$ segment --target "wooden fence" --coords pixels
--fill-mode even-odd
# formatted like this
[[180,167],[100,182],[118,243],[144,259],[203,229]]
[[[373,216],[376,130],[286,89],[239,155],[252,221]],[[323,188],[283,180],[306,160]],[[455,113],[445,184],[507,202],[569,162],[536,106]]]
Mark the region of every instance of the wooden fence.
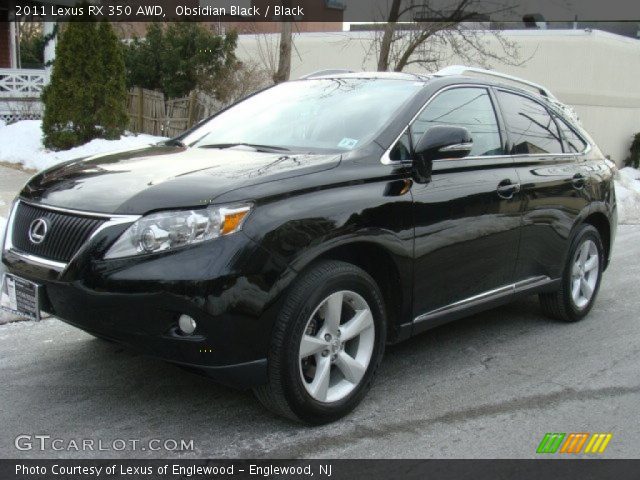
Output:
[[158,136],[174,137],[188,129],[201,120],[215,113],[225,106],[209,95],[193,91],[188,97],[165,100],[164,93],[135,87],[129,93],[128,111],[129,119],[129,130],[135,133],[145,133]]

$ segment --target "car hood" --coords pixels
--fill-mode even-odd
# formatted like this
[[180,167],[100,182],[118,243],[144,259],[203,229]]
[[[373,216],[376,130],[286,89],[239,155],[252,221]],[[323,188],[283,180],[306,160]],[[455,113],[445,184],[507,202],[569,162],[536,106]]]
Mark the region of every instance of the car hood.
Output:
[[21,193],[21,198],[56,207],[114,214],[142,214],[155,210],[190,207],[212,203],[220,195],[240,188],[317,172],[333,168],[339,164],[341,155],[266,153],[241,148],[223,149],[191,148],[159,145],[141,149],[113,153],[65,163],[39,173],[28,182]]

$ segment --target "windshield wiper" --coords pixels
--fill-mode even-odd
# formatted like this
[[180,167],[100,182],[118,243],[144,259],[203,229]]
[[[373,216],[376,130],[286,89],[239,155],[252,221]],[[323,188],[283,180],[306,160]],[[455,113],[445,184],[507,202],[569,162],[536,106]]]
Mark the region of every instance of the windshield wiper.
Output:
[[185,143],[180,140],[176,139],[170,139],[163,142],[162,143],[167,146],[172,146],[185,147],[186,149],[187,145]]
[[230,148],[238,146],[244,146],[248,147],[253,148],[258,151],[269,152],[281,152],[290,151],[290,149],[283,147],[269,145],[265,145],[246,143],[239,143],[231,143],[209,144],[201,145],[197,147],[202,148],[214,148],[223,149]]

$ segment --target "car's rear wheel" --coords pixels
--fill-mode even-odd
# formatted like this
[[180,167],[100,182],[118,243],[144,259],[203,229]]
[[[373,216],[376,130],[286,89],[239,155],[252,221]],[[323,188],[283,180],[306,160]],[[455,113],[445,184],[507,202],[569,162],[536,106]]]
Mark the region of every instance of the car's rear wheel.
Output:
[[603,244],[598,231],[593,226],[586,224],[581,226],[574,236],[564,269],[560,289],[556,292],[540,294],[540,300],[543,311],[548,315],[554,318],[569,322],[578,321],[588,314],[594,303],[599,289],[603,268]]
[[384,304],[378,287],[373,279],[361,269],[348,263],[336,261],[321,261],[303,274],[289,292],[274,327],[269,362],[269,383],[255,389],[256,396],[268,408],[278,414],[306,423],[319,424],[334,421],[351,411],[361,400],[368,390],[383,354],[386,331]]

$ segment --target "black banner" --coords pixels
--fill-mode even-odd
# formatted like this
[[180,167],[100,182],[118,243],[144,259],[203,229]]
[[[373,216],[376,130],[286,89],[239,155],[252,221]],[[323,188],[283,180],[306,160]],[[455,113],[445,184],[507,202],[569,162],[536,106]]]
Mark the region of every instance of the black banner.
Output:
[[123,460],[49,460],[0,460],[0,479],[32,480],[147,479],[190,479],[197,480],[231,478],[240,480],[260,478],[287,479],[299,479],[306,478],[340,480],[373,479],[403,479],[486,480],[510,479],[527,480],[552,479],[575,480],[602,479],[630,480],[639,478],[640,460],[598,460],[594,459],[566,460],[360,460]]
[[[136,0],[94,0],[82,2],[75,0],[9,0],[11,17],[26,21],[46,19],[64,21],[94,18],[128,22],[163,21],[183,21],[188,20],[210,22],[228,21],[241,22],[294,21],[299,22],[376,22],[387,21],[394,0],[158,0],[154,1]],[[528,22],[534,25],[540,22],[640,22],[640,5],[637,1],[621,0],[582,0],[578,2],[566,0],[541,0],[524,2],[513,0],[400,0],[400,21],[447,22],[454,20],[458,21],[499,23],[508,22]]]

